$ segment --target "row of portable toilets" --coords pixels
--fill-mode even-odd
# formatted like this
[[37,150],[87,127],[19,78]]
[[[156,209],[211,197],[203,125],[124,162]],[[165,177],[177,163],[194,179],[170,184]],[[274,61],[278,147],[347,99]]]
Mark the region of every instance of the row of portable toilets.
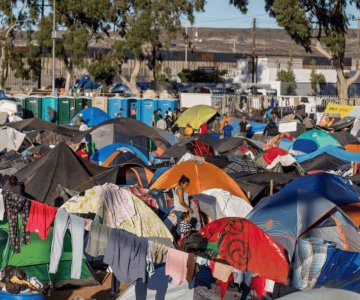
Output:
[[23,111],[23,118],[32,118],[36,117],[54,123],[61,125],[69,124],[73,117],[82,110],[88,107],[95,107],[99,108],[108,114],[110,118],[115,118],[115,116],[121,112],[122,117],[134,118],[150,126],[152,125],[152,115],[155,110],[161,109],[163,116],[169,108],[173,111],[180,108],[180,101],[172,99],[144,99],[140,98],[98,97],[91,98],[85,97],[76,97],[62,96],[58,97],[48,96],[43,97],[34,95],[25,97],[19,96],[14,97],[17,103],[21,103]]

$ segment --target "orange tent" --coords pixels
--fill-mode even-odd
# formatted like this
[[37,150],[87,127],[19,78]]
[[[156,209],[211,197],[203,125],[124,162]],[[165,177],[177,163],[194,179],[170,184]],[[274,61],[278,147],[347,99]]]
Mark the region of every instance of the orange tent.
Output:
[[205,190],[213,188],[217,188],[225,190],[231,193],[232,195],[240,197],[248,201],[248,200],[245,194],[234,180],[229,175],[219,168],[211,163],[205,162],[186,161],[175,165],[159,177],[152,185],[149,189],[166,189],[174,187],[178,184],[178,182],[182,175],[186,176],[191,180],[187,191],[189,195],[199,194]]
[[353,203],[349,204],[341,206],[341,208],[350,218],[357,226],[360,226],[360,203]]
[[360,144],[349,144],[345,146],[344,145],[344,149],[350,152],[359,153],[360,153]]

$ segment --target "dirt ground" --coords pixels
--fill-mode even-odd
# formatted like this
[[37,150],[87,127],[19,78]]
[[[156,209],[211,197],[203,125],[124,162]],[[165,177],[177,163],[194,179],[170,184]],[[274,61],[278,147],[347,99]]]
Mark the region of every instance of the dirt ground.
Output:
[[[47,299],[56,300],[72,300],[77,298],[81,299],[92,300],[102,300],[117,299],[110,295],[111,285],[111,274],[109,274],[101,285],[85,287],[78,288],[72,289],[57,290],[51,293],[51,295],[47,297]],[[127,287],[122,285],[120,288],[120,291],[124,291]]]

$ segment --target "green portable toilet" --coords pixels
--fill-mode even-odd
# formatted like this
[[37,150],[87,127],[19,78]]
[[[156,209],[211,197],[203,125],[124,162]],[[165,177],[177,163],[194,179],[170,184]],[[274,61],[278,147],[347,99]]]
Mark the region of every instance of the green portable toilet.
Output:
[[24,117],[27,118],[41,118],[42,110],[42,97],[38,95],[32,95],[34,96],[30,96],[25,99],[25,106]]
[[56,124],[58,123],[58,117],[59,119],[58,112],[58,97],[50,96],[46,96],[42,98],[42,114],[41,118],[45,121],[47,121]]
[[70,96],[60,96],[58,102],[58,124],[60,125],[69,124],[71,120],[75,115],[75,98]]
[[14,99],[16,103],[21,104],[22,108],[22,110],[21,114],[17,114],[20,116],[18,117],[24,118],[25,116],[25,111],[26,103],[25,105],[26,99],[26,95],[22,94],[15,94],[17,95],[13,95],[13,99]]
[[82,96],[84,97],[77,97],[75,100],[75,115],[85,108],[93,106],[92,105],[92,99],[88,97]]

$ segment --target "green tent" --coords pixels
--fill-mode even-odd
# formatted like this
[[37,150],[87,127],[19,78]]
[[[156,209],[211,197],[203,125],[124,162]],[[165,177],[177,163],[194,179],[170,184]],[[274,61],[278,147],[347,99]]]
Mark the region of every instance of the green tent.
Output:
[[204,105],[197,105],[186,110],[175,123],[176,124],[180,127],[186,127],[187,123],[191,123],[190,124],[194,129],[198,129],[202,123],[207,122],[215,115],[217,114],[217,110],[214,108],[210,106]]
[[341,147],[340,143],[338,142],[336,138],[329,133],[325,131],[321,130],[311,130],[303,133],[297,137],[297,140],[302,139],[312,140],[313,141],[317,144],[319,149],[324,147],[330,145],[338,147]]
[[59,263],[58,272],[55,274],[49,274],[48,271],[50,259],[52,236],[52,232],[53,228],[50,229],[47,240],[41,240],[39,236],[35,233],[31,233],[31,245],[21,245],[21,253],[13,253],[13,252],[8,239],[8,225],[7,221],[0,221],[0,269],[8,265],[13,265],[22,268],[29,277],[37,277],[40,281],[45,282],[50,280],[58,286],[68,283],[76,285],[89,285],[97,283],[92,272],[90,267],[88,266],[85,256],[83,260],[81,276],[80,280],[72,280],[70,276],[71,272],[72,254],[71,236],[68,231],[65,235],[64,242],[63,253]]

